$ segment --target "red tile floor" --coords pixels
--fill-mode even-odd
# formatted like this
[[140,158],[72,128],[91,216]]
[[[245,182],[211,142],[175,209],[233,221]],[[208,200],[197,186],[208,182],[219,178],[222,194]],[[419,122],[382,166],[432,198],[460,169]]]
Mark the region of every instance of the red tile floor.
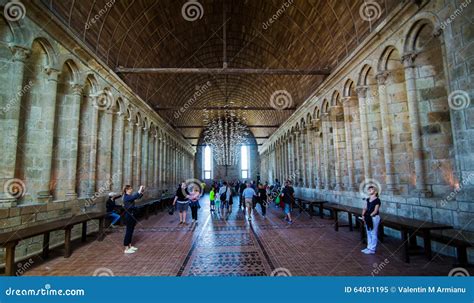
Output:
[[282,210],[270,206],[266,218],[261,217],[259,204],[250,224],[235,202],[231,214],[210,215],[208,198],[204,197],[201,202],[198,223],[182,227],[178,225],[178,213],[171,216],[166,212],[162,212],[138,223],[135,231],[133,244],[140,249],[134,254],[124,255],[122,245],[124,228],[111,229],[103,242],[91,241],[85,244],[75,242],[72,256],[66,259],[60,256],[62,249],[56,249],[53,257],[45,261],[38,261],[24,275],[105,275],[126,276],[192,276],[197,275],[238,276],[289,275],[297,276],[414,275],[447,275],[453,267],[454,258],[439,256],[430,262],[422,256],[413,256],[409,265],[401,260],[401,241],[388,238],[380,244],[376,255],[366,255],[359,252],[364,246],[360,241],[358,231],[351,232],[346,228],[340,228],[339,232],[334,231],[332,220],[315,217],[311,219],[307,214],[294,210],[294,223],[290,225],[284,221]]

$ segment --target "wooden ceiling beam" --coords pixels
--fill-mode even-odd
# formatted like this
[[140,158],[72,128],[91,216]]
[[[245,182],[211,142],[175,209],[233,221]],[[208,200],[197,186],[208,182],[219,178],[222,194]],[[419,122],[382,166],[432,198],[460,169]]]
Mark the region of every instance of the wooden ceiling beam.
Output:
[[225,75],[238,74],[246,74],[269,75],[292,75],[296,76],[317,75],[327,76],[331,73],[329,69],[271,69],[245,68],[137,68],[117,67],[115,70],[116,73],[125,74],[221,74]]
[[[273,107],[269,107],[247,106],[238,106],[234,107],[218,106],[210,106],[206,107],[188,107],[187,110],[227,110],[231,111],[235,110],[248,111],[262,110],[263,111],[294,111],[298,108],[294,107],[291,107],[279,109]],[[158,111],[179,111],[182,107],[183,106],[163,107],[158,107],[158,106],[154,108]]]

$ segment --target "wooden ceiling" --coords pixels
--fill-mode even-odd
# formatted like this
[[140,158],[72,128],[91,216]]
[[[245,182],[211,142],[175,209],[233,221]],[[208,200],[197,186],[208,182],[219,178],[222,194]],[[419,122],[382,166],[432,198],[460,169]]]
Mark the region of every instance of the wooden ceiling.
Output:
[[[182,14],[182,6],[197,0],[88,0],[41,0],[44,7],[55,15],[111,68],[222,68],[225,57],[228,68],[293,69],[317,70],[322,69],[333,69],[357,47],[361,42],[387,15],[399,2],[394,0],[374,0],[381,9],[377,20],[365,21],[358,13],[365,0],[215,0],[199,0],[202,16],[194,21],[187,21]],[[324,75],[273,75],[251,74],[179,74],[125,73],[120,75],[129,86],[158,112],[163,118],[189,138],[190,143],[196,144],[202,128],[193,126],[203,126],[204,108],[219,108],[225,106],[236,109],[243,115],[260,144],[272,134],[317,87],[324,79]],[[292,105],[285,110],[274,110],[269,99],[276,90],[285,90],[291,95]],[[175,113],[185,104],[191,105],[176,120]],[[193,100],[193,96],[200,87],[203,94]],[[203,89],[208,80],[211,86]],[[268,22],[272,17],[273,23]]]

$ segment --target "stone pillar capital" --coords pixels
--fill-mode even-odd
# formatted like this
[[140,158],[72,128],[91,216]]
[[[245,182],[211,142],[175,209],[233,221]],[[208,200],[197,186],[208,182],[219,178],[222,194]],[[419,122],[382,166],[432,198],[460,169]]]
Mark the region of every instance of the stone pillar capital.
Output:
[[10,43],[8,46],[10,49],[12,53],[12,59],[14,62],[17,61],[22,62],[24,63],[31,53],[31,50],[25,47],[13,44],[14,43]]
[[356,90],[357,94],[358,97],[359,95],[359,98],[365,98],[365,97],[367,94],[368,87],[366,86],[357,86],[355,90]]
[[71,83],[72,94],[77,96],[81,96],[83,91],[84,86],[80,84],[74,83],[72,85]]
[[57,83],[60,72],[58,69],[51,67],[47,66],[44,68],[44,72],[47,76],[48,81],[53,81]]
[[342,102],[343,104],[346,103],[350,103],[350,102],[355,100],[358,98],[355,96],[346,96],[342,98]]
[[385,85],[390,75],[390,72],[388,71],[382,71],[378,73],[377,73],[375,77],[379,85]]
[[415,65],[415,61],[418,54],[415,52],[410,52],[403,54],[401,60],[405,67],[406,68],[413,68]]

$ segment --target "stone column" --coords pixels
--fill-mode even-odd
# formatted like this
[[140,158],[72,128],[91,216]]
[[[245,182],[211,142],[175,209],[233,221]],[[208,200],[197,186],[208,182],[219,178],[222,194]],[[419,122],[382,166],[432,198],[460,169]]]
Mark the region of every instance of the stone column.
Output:
[[284,178],[287,178],[289,174],[288,171],[288,162],[287,145],[287,141],[286,137],[283,141],[282,149],[283,157],[283,162],[282,160],[284,174]]
[[134,158],[133,154],[134,152],[134,143],[135,123],[129,119],[127,120],[126,134],[127,148],[126,146],[127,154],[124,155],[125,160],[124,171],[125,171],[124,176],[124,185],[131,185],[133,184]]
[[386,83],[389,76],[389,72],[383,72],[376,75],[376,77],[378,84],[378,90],[380,109],[383,143],[384,155],[384,159],[386,174],[386,180],[385,180],[387,188],[386,190],[393,195],[398,193],[395,186],[394,170],[393,165],[393,159],[391,147],[392,145],[391,140],[390,119],[387,102],[387,98]]
[[302,128],[300,136],[301,148],[301,160],[302,180],[302,187],[306,188],[307,187],[307,165],[308,167],[307,158],[307,142],[306,144],[307,133],[306,128]]
[[44,127],[44,136],[41,140],[43,148],[38,151],[43,154],[43,163],[41,172],[39,178],[40,182],[37,191],[37,197],[40,202],[45,202],[50,200],[52,196],[50,192],[50,186],[52,165],[53,145],[56,100],[58,77],[61,71],[47,66],[44,71],[46,73],[47,77],[43,88],[45,92],[48,92],[48,98],[40,103],[43,105],[42,111],[46,114],[42,120]]
[[141,185],[141,173],[142,153],[141,155],[142,147],[142,133],[143,127],[142,129],[141,121],[140,121],[136,124],[135,133],[135,138],[136,140],[134,148],[135,158],[134,174],[133,187],[137,187]]
[[316,135],[316,143],[315,141],[316,152],[315,152],[317,175],[316,188],[319,192],[322,189],[323,185],[322,180],[323,176],[322,171],[322,163],[321,159],[324,153],[323,152],[323,143],[321,137],[321,130],[322,128],[320,119],[315,119],[314,124],[317,128]]
[[288,158],[288,178],[292,178],[290,177],[294,174],[293,163],[293,159],[291,147],[292,145],[292,137],[290,134],[287,139],[287,146],[286,146]]
[[424,154],[422,138],[421,136],[422,132],[420,124],[420,120],[418,110],[418,106],[416,82],[416,70],[414,62],[416,58],[416,53],[408,53],[402,56],[402,60],[405,67],[405,81],[407,93],[407,98],[411,131],[411,136],[414,156],[413,157],[415,166],[416,178],[416,190],[420,197],[431,197],[432,193],[430,189],[427,188],[424,164]]
[[308,187],[311,188],[315,188],[315,172],[314,174],[315,167],[314,163],[315,143],[315,130],[313,126],[311,121],[307,129],[307,135],[306,142],[307,140],[308,157],[308,161],[307,165],[308,171],[308,182],[309,180]]
[[83,85],[77,84],[72,84],[72,103],[70,107],[70,112],[66,113],[71,117],[70,123],[71,123],[68,127],[70,131],[69,144],[69,160],[67,163],[67,169],[66,192],[66,197],[74,198],[77,197],[76,186],[77,165],[78,153],[79,131],[80,109],[81,101],[82,97]]
[[161,142],[162,144],[162,150],[163,154],[162,159],[162,165],[160,169],[161,171],[162,180],[161,181],[162,189],[166,188],[167,182],[167,170],[166,166],[167,160],[167,146],[166,142],[164,138],[163,137]]
[[125,123],[125,118],[123,113],[119,112],[115,114],[118,115],[117,121],[119,122],[117,126],[119,131],[117,138],[117,146],[115,151],[117,155],[117,165],[114,172],[117,176],[116,180],[114,180],[114,191],[120,192],[121,188],[124,184],[124,145]]
[[340,114],[343,109],[340,105],[332,106],[331,113],[331,121],[333,129],[333,135],[335,162],[334,164],[335,168],[335,177],[336,181],[335,190],[340,191],[342,190],[342,177],[343,167],[342,154],[342,150],[344,150],[344,138],[343,140],[344,135],[341,131],[339,126],[340,122]]
[[364,171],[364,175],[366,180],[371,178],[370,161],[370,156],[368,136],[368,123],[367,125],[366,101],[367,87],[357,87],[356,89],[358,96],[359,105],[360,121],[361,137],[362,141],[363,155]]
[[149,129],[147,126],[144,128],[142,128],[142,146],[139,147],[142,148],[142,159],[140,172],[141,174],[141,180],[140,184],[145,185],[143,186],[148,186],[148,156],[149,136]]
[[161,140],[160,139],[157,131],[154,135],[154,154],[153,159],[154,163],[153,170],[154,168],[153,174],[154,186],[156,190],[159,190],[160,186],[160,167],[161,169],[160,160],[160,144]]
[[0,207],[4,206],[8,207],[16,205],[16,199],[6,192],[4,184],[15,177],[15,167],[17,155],[17,151],[20,111],[23,94],[24,96],[23,79],[26,60],[30,54],[30,50],[20,46],[14,45],[10,45],[12,56],[10,66],[7,73],[3,74],[2,81],[9,80],[8,85],[3,87],[2,97],[0,99],[0,126],[2,134],[0,143],[2,144],[2,155],[0,159]]
[[323,112],[321,121],[322,125],[323,137],[323,142],[324,164],[324,189],[329,190],[330,188],[330,180],[329,159],[329,122],[330,124],[329,117],[329,113],[324,113]]
[[350,96],[342,99],[343,100],[344,120],[345,131],[346,145],[346,155],[347,161],[348,177],[349,183],[347,189],[352,191],[356,190],[355,181],[355,173],[353,151],[352,132],[352,128],[358,126],[353,125],[352,118],[352,108],[354,107],[355,97]]
[[297,169],[294,179],[295,183],[297,183],[296,187],[301,187],[300,180],[302,175],[301,170],[301,163],[300,144],[301,144],[300,137],[300,133],[301,132],[297,131],[294,133],[295,137],[295,159],[296,165],[295,165]]

